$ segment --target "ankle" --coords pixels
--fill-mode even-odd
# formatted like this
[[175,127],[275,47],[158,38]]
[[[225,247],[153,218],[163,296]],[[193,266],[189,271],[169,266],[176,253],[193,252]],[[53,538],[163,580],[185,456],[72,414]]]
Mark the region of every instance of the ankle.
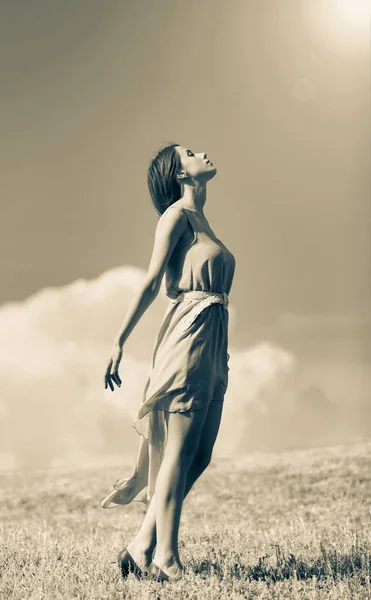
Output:
[[155,546],[152,544],[137,540],[133,540],[127,547],[129,551],[132,550],[147,557],[151,557],[153,553]]
[[153,561],[160,567],[171,568],[171,567],[176,566],[180,568],[183,568],[179,557],[178,557],[173,554],[168,556],[164,555],[157,554],[153,557]]

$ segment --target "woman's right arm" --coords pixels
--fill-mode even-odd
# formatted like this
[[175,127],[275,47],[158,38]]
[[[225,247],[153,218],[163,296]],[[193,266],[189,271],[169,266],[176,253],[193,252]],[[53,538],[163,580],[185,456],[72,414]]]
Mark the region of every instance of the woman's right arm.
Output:
[[142,285],[132,301],[117,335],[114,342],[114,347],[122,347],[138,322],[144,313],[158,295],[163,277],[168,263],[178,241],[187,229],[187,218],[181,208],[177,207],[173,207],[160,217],[156,229],[152,254],[146,277]]

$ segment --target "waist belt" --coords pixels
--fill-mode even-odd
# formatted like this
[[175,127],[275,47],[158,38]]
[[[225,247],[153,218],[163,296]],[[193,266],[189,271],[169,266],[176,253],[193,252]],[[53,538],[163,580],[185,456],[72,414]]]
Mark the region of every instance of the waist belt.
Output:
[[182,292],[174,299],[173,298],[173,303],[177,303],[181,301],[188,300],[200,300],[209,299],[210,303],[215,302],[223,304],[224,308],[228,309],[229,299],[227,293],[219,293],[210,291],[192,290],[189,290]]
[[176,298],[172,300],[172,304],[177,304],[180,302],[186,302],[194,305],[189,312],[186,313],[176,326],[173,331],[179,334],[184,333],[188,327],[192,324],[198,315],[208,306],[214,303],[221,303],[225,309],[228,310],[229,299],[227,293],[219,293],[208,291],[188,290],[180,293]]

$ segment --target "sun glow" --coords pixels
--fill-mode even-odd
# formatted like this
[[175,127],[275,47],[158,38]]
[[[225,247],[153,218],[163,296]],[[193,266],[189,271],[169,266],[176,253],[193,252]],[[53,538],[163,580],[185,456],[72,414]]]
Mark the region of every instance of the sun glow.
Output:
[[349,24],[362,27],[366,24],[370,24],[371,6],[371,0],[337,0],[337,7],[339,14],[339,16],[344,18]]
[[371,11],[371,0],[317,0],[309,2],[302,0],[302,6],[303,12],[321,33],[324,38],[331,42],[341,46],[362,47],[369,45],[370,41]]

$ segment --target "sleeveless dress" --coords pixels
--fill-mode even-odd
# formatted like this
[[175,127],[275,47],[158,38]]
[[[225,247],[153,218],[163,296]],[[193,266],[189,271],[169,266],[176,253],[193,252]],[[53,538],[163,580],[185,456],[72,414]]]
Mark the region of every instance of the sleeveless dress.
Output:
[[112,508],[132,502],[141,502],[148,506],[154,493],[156,480],[166,446],[167,434],[167,412],[183,412],[200,409],[212,402],[222,402],[228,385],[228,320],[228,297],[233,281],[236,262],[234,256],[212,231],[205,217],[200,218],[197,211],[180,206],[176,201],[163,214],[179,206],[188,219],[194,239],[181,238],[169,261],[166,273],[166,294],[170,300],[154,345],[151,364],[141,406],[133,426],[141,437],[136,465],[131,475],[119,480],[113,485],[114,491],[101,501],[102,508]]

